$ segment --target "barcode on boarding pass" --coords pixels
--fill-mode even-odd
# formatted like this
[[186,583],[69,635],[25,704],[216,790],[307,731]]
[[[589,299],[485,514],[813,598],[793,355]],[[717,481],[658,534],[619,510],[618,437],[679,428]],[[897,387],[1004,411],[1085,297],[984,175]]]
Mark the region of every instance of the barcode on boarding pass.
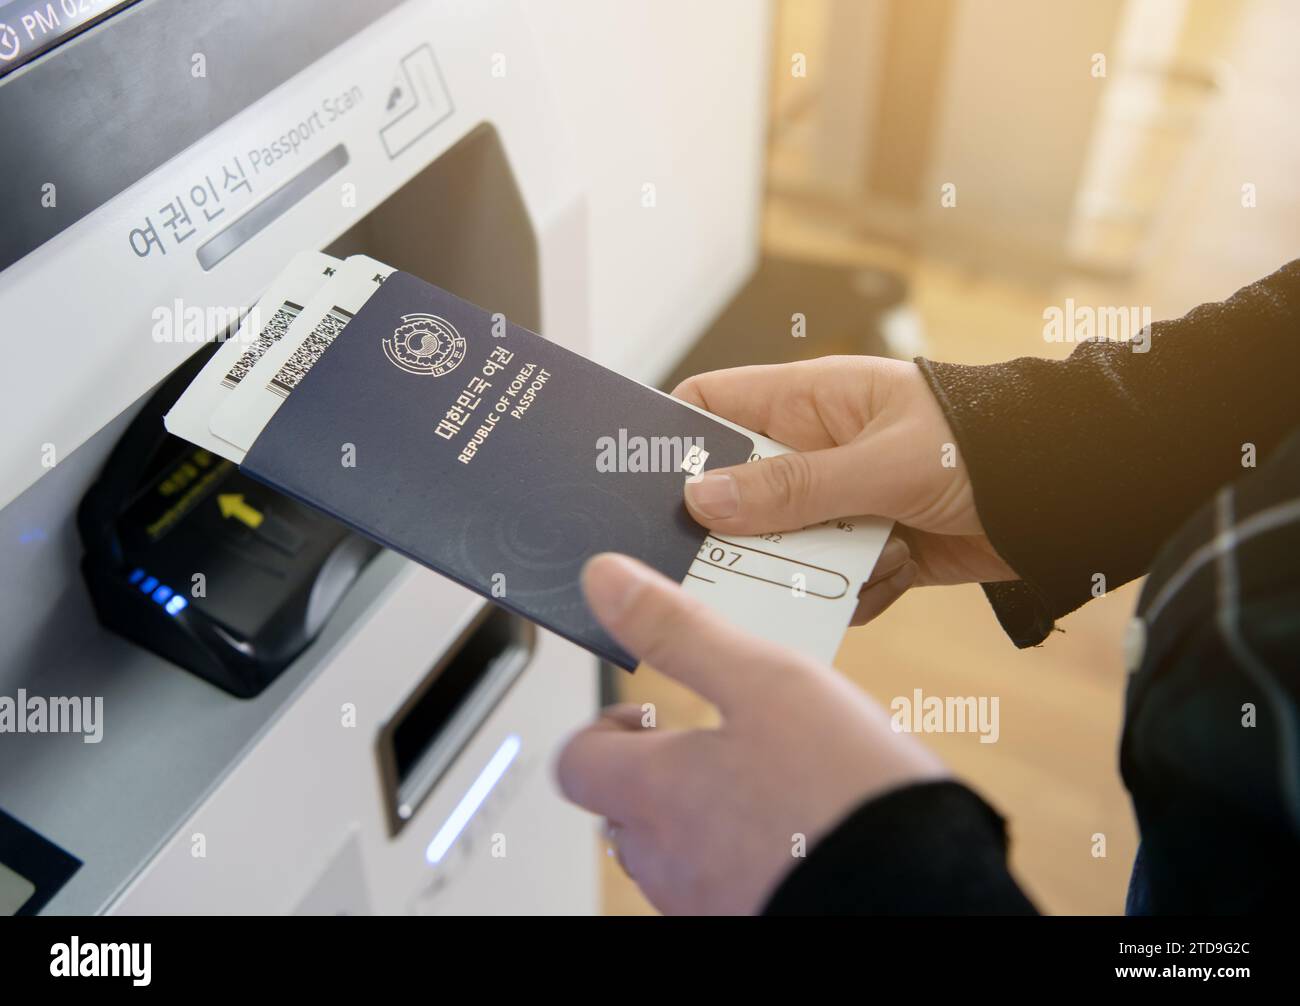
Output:
[[336,306],[327,312],[279,370],[267,386],[269,390],[283,398],[287,398],[353,317],[352,313]]
[[303,306],[289,301],[284,301],[274,313],[270,320],[232,366],[221,382],[225,387],[233,389],[237,386],[271,346],[278,342],[301,312]]

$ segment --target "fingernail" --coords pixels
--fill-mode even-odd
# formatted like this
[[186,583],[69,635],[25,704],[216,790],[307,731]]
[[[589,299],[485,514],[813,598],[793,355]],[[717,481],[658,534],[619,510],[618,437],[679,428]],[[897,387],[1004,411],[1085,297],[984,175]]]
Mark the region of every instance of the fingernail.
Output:
[[645,585],[645,578],[638,563],[624,556],[613,553],[601,553],[591,558],[586,564],[582,573],[583,592],[598,621],[608,624],[616,621],[630,608]]
[[732,475],[725,473],[705,473],[687,480],[685,490],[686,499],[692,508],[701,515],[710,519],[722,519],[734,516],[739,511],[740,501],[738,484]]

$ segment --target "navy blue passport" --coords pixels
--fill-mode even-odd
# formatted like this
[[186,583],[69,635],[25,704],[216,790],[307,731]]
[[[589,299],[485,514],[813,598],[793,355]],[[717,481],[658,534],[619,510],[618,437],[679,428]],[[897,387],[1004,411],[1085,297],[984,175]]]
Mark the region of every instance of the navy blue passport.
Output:
[[406,273],[393,272],[372,295],[281,405],[245,456],[244,472],[628,670],[637,662],[598,626],[582,598],[579,576],[585,560],[603,550],[635,556],[677,583],[683,579],[706,534],[684,509],[682,463],[696,448],[707,452],[706,469],[744,463],[754,446],[747,436]]

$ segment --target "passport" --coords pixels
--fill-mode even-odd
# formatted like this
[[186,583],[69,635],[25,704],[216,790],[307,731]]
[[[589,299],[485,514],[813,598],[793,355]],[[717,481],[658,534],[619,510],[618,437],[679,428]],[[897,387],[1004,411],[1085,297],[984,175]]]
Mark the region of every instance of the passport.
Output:
[[239,411],[242,395],[277,395],[271,416],[241,457],[243,472],[630,671],[637,662],[599,627],[583,599],[578,576],[588,557],[605,550],[634,556],[677,583],[686,577],[706,538],[683,505],[683,483],[689,472],[748,461],[755,442],[743,432],[612,371],[409,274],[394,270],[377,275],[359,308],[316,311],[330,324],[303,337],[270,381],[245,378],[221,409]]
[[[362,254],[339,259],[308,250],[296,255],[165,416],[168,429],[394,549],[626,668],[633,662],[590,620],[577,583],[581,565],[589,555],[605,548],[633,554],[679,582],[685,594],[748,633],[826,663],[832,660],[891,530],[891,521],[864,515],[841,517],[794,531],[748,536],[708,534],[693,524],[679,501],[684,472],[789,453],[792,448],[612,373],[479,308]],[[683,578],[683,555],[694,545]]]

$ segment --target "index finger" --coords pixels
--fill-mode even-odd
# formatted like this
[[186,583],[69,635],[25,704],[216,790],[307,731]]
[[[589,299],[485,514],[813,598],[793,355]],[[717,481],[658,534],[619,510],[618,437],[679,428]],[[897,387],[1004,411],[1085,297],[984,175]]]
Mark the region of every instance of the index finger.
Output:
[[672,396],[800,450],[809,450],[834,446],[835,441],[812,405],[813,386],[823,371],[818,361],[803,361],[798,363],[748,366],[708,372],[686,379],[673,390]]
[[780,650],[744,633],[682,590],[680,586],[639,561],[623,555],[603,553],[589,559],[582,572],[583,594],[601,626],[628,652],[681,683],[717,707],[724,719],[741,710],[768,671],[767,662]]

